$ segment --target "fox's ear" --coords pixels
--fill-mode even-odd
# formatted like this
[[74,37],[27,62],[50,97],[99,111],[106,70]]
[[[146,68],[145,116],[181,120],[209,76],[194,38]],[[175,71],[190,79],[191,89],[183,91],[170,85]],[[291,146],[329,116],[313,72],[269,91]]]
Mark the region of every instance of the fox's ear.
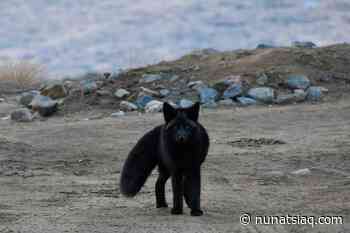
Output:
[[194,105],[187,109],[186,110],[186,114],[191,120],[196,122],[197,121],[198,121],[200,107],[200,103],[198,102],[197,101]]
[[177,113],[177,110],[168,103],[166,101],[163,105],[163,111],[165,122],[167,123],[169,122],[176,117]]

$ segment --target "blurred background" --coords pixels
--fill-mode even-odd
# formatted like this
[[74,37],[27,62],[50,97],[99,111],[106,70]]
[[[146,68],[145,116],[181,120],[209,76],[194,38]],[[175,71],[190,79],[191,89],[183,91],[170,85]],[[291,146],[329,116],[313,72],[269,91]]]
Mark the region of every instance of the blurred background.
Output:
[[229,50],[253,48],[262,43],[278,46],[288,46],[294,41],[311,41],[320,46],[336,43],[348,42],[350,38],[350,1],[344,0],[217,0],[210,1],[196,0],[151,1],[147,0],[103,0],[99,1],[85,0],[25,0],[9,0],[0,2],[0,59],[16,59],[35,60],[45,65],[51,76],[64,76],[96,71],[112,71],[139,66],[176,58],[195,49],[206,48],[214,48],[220,50]]

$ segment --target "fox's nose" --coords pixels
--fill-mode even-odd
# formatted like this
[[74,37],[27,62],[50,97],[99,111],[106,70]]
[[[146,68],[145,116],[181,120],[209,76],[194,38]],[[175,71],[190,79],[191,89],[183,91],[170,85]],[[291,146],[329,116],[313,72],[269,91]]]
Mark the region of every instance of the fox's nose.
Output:
[[178,134],[176,138],[178,142],[182,142],[186,141],[186,135],[184,134]]

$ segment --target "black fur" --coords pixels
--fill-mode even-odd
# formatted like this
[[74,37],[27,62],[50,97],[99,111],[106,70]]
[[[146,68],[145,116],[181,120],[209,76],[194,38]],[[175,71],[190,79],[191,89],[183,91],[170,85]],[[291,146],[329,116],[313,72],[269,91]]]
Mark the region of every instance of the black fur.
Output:
[[203,214],[200,205],[201,177],[200,168],[208,152],[209,144],[209,138],[207,133],[203,126],[198,121],[198,117],[200,105],[196,102],[192,107],[183,109],[175,109],[167,103],[164,103],[163,109],[165,124],[156,127],[141,138],[129,154],[124,164],[121,175],[120,185],[121,193],[126,196],[133,196],[137,194],[156,165],[158,165],[159,175],[155,186],[156,200],[156,208],[167,207],[165,192],[165,185],[169,177],[171,177],[173,194],[173,207],[171,211],[172,214],[182,214],[183,210],[183,198],[190,209],[192,216],[199,216]]

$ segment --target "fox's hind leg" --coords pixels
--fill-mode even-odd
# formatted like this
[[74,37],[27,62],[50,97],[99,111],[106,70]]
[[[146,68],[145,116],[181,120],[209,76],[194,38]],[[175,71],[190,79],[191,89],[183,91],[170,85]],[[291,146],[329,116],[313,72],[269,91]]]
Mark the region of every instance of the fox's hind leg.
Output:
[[201,185],[200,168],[198,168],[190,172],[190,174],[185,175],[184,188],[184,195],[186,203],[191,210],[191,215],[194,216],[200,216],[204,213],[203,212],[200,208],[200,193]]
[[169,172],[166,171],[166,169],[162,168],[160,164],[159,166],[159,174],[158,178],[156,182],[155,190],[156,194],[156,206],[157,208],[161,208],[168,207],[166,200],[165,193],[165,185],[167,181],[170,176]]

